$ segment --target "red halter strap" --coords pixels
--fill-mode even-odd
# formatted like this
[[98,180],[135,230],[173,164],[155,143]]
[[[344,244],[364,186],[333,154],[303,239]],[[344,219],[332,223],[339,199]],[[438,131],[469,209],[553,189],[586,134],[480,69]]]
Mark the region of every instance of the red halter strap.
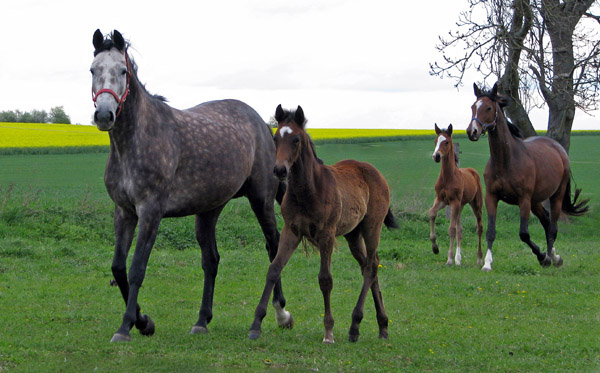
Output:
[[112,95],[116,100],[119,105],[116,115],[118,117],[122,109],[122,107],[130,91],[129,89],[130,77],[131,73],[130,66],[130,62],[128,56],[127,51],[125,51],[125,56],[127,69],[126,80],[126,88],[124,93],[120,98],[113,90],[105,88],[98,91],[95,94],[92,88],[92,99],[96,108],[96,102],[99,95],[103,93],[108,93]]

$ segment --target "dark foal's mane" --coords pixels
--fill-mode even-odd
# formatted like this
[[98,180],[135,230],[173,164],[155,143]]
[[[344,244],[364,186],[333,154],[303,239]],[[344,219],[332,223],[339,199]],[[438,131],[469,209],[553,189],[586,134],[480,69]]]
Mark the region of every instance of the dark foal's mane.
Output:
[[[294,122],[295,114],[296,114],[296,110],[290,110],[284,109],[283,111],[284,115],[282,116],[281,123],[288,122]],[[319,164],[324,164],[324,162],[317,156],[315,148],[315,144],[306,131],[305,131],[310,147],[314,156],[317,160]],[[305,129],[305,126],[307,122],[306,118],[302,124],[302,128]]]
[[487,97],[492,101],[498,103],[501,109],[505,119],[505,121],[512,136],[516,138],[523,139],[523,136],[519,128],[510,121],[504,112],[504,108],[510,104],[510,98],[505,96],[494,93],[492,89],[488,91],[482,91],[483,95],[479,97]]

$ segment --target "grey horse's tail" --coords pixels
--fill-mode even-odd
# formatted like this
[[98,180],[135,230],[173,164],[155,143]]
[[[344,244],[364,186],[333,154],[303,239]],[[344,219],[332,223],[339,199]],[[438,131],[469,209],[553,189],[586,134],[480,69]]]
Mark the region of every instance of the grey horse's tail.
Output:
[[384,222],[385,226],[389,229],[394,229],[392,228],[398,229],[399,227],[391,210],[389,207],[388,212],[384,220]]

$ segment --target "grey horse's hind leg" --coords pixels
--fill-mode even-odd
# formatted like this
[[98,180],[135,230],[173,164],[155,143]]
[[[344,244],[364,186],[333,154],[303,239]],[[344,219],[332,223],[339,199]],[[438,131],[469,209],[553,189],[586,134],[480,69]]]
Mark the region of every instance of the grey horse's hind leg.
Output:
[[196,220],[195,227],[197,240],[201,248],[202,254],[202,267],[204,271],[204,286],[201,307],[199,313],[199,318],[197,322],[193,327],[190,333],[195,334],[205,333],[208,331],[207,326],[210,322],[212,318],[212,310],[215,281],[217,275],[220,258],[217,248],[216,241],[216,224],[219,216],[224,206],[224,205],[210,211],[196,215]]

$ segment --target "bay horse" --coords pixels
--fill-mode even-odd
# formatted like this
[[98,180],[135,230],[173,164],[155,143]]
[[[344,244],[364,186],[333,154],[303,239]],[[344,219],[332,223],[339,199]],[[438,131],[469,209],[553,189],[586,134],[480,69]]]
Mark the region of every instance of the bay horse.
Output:
[[325,331],[323,343],[334,343],[333,330],[334,323],[330,303],[330,295],[332,288],[331,259],[337,236],[344,236],[354,257],[359,263],[363,277],[363,284],[358,301],[353,311],[349,337],[350,342],[358,341],[359,325],[363,317],[363,308],[367,292],[371,289],[376,311],[380,338],[388,338],[388,320],[385,310],[377,276],[379,261],[377,253],[382,225],[385,224],[388,228],[397,227],[390,209],[390,193],[388,185],[382,174],[370,164],[353,160],[343,160],[329,167],[317,158],[313,143],[305,130],[306,119],[300,105],[295,112],[285,110],[279,105],[274,116],[278,123],[278,128],[275,134],[276,152],[275,175],[281,180],[287,180],[287,189],[281,205],[281,210],[284,221],[277,255],[269,267],[263,293],[255,312],[255,317],[249,332],[249,339],[257,339],[261,332],[261,323],[266,313],[266,306],[274,285],[280,280],[282,270],[301,241],[303,237],[319,249],[321,261],[318,279],[323,296],[325,309],[324,320]]
[[[490,157],[484,173],[486,189],[485,202],[488,216],[487,241],[487,252],[482,270],[490,272],[492,261],[492,247],[496,233],[496,214],[499,201],[519,206],[520,214],[519,238],[529,246],[542,266],[547,267],[553,264],[558,267],[563,264],[562,258],[557,254],[554,245],[558,230],[557,222],[561,212],[573,216],[581,216],[589,210],[588,199],[578,201],[581,191],[577,188],[571,201],[571,172],[569,158],[564,148],[556,141],[547,137],[530,137],[523,140],[518,127],[506,120],[503,109],[509,102],[504,96],[498,94],[497,82],[490,91],[483,91],[474,83],[475,102],[472,106],[472,118],[467,130],[470,141],[476,141],[487,132],[489,136]],[[545,231],[547,247],[546,253],[541,252],[538,246],[532,242],[528,229],[528,221],[530,212],[537,216]],[[550,199],[550,213],[544,208],[543,201]]]
[[[448,128],[442,130],[435,124],[435,131],[436,135],[434,151],[432,155],[434,161],[441,164],[440,174],[435,185],[436,196],[433,205],[429,211],[430,225],[430,239],[432,243],[432,249],[435,254],[439,253],[435,232],[435,221],[438,211],[447,205],[451,207],[451,220],[449,230],[450,243],[446,265],[452,265],[454,255],[454,263],[459,266],[462,260],[461,249],[462,231],[461,216],[464,205],[469,204],[476,218],[476,230],[478,237],[478,265],[482,265],[482,257],[481,238],[483,229],[482,218],[483,194],[479,174],[474,168],[458,168],[452,137],[453,128],[451,123]],[[456,239],[456,254],[453,253],[454,239]]]
[[[220,257],[216,246],[215,228],[219,215],[229,200],[243,196],[247,197],[263,231],[270,260],[276,256],[279,238],[274,211],[274,200],[278,193],[281,201],[285,186],[272,173],[275,162],[275,146],[270,129],[257,113],[248,105],[236,100],[210,101],[186,110],[177,110],[167,105],[162,97],[149,94],[139,80],[135,63],[128,54],[129,45],[117,30],[106,37],[97,29],[93,36],[94,58],[91,68],[92,78],[92,94],[95,105],[94,121],[99,130],[109,132],[110,148],[104,179],[108,194],[114,202],[115,247],[112,272],[127,306],[122,323],[111,342],[130,341],[130,329],[135,325],[142,335],[153,335],[155,328],[154,322],[146,315],[141,314],[137,301],[151,251],[162,218],[195,215],[195,232],[202,254],[202,268],[204,272],[204,288],[198,320],[191,330],[192,334],[207,332],[207,324],[211,321],[214,288]],[[290,328],[294,321],[287,311],[280,281],[275,284],[273,301],[279,325]],[[137,224],[137,240],[130,268],[127,274],[126,262]]]

